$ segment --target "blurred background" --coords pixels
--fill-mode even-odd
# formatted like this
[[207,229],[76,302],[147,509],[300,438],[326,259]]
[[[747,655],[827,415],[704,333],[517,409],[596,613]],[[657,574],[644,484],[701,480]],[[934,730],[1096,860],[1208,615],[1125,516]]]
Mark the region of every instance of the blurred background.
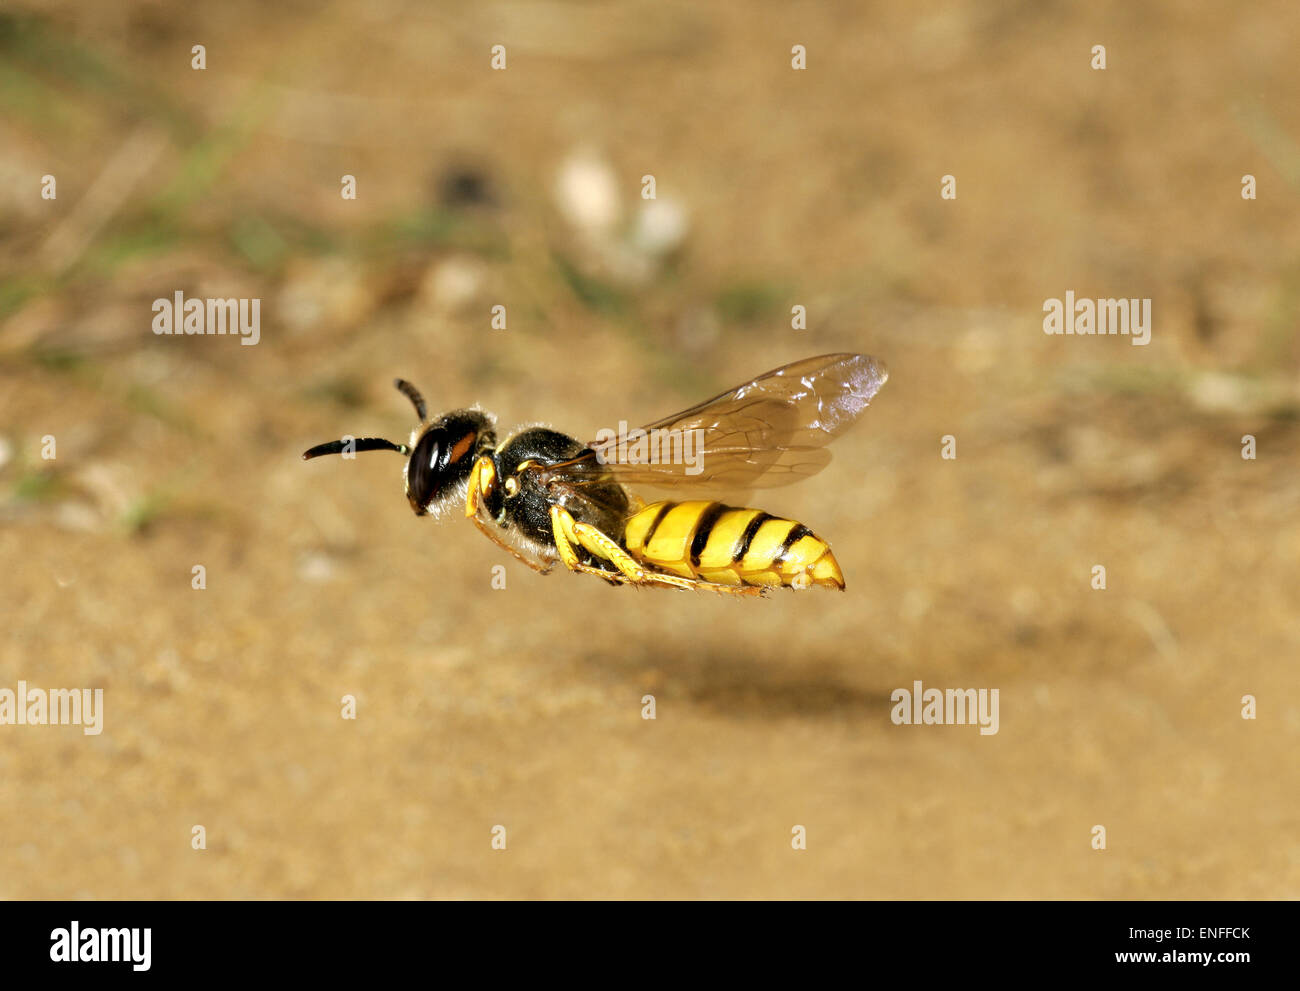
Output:
[[[93,3],[16,1],[0,13],[0,551],[4,564],[0,686],[104,688],[104,729],[0,726],[0,896],[8,898],[1293,898],[1300,894],[1297,659],[1300,654],[1300,224],[1300,76],[1293,50],[1300,14],[1288,3],[1209,4],[633,2]],[[795,358],[843,349],[881,356],[892,378],[820,477],[750,501],[810,525],[834,546],[849,589],[746,600],[615,588],[575,575],[535,576],[462,521],[413,518],[394,455],[300,462],[305,447],[346,434],[407,438],[414,415],[390,381],[409,377],[437,411],[478,402],[510,424],[542,421],[577,435],[658,418]],[[1042,304],[1065,294],[1152,298],[1152,342],[1045,336]],[[917,680],[927,687],[1000,689],[1000,732],[892,725],[890,693]],[[153,335],[151,303],[185,295],[261,299],[261,340]],[[807,827],[808,850],[791,850],[792,826]],[[342,696],[357,697],[357,720],[340,719]]]

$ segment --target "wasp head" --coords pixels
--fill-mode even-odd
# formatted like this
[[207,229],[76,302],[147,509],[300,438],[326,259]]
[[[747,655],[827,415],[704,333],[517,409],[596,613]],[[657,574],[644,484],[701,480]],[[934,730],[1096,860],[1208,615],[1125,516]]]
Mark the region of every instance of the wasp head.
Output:
[[494,423],[488,415],[476,409],[461,409],[444,414],[431,422],[412,440],[411,451],[405,470],[406,494],[416,515],[439,514],[446,509],[464,502],[469,475],[475,460],[495,443]]
[[399,378],[394,384],[414,405],[422,424],[413,432],[410,444],[398,444],[382,438],[348,438],[316,446],[303,453],[304,460],[327,454],[350,456],[357,451],[392,450],[408,457],[404,472],[406,494],[416,515],[436,515],[464,500],[470,471],[477,457],[495,446],[494,419],[478,409],[455,410],[428,421],[426,403],[417,390]]

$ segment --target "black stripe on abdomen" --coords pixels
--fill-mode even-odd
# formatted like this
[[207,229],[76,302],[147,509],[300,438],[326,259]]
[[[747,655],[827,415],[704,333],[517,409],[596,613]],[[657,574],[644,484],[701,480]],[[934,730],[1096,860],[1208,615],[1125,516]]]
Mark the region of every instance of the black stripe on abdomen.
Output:
[[698,567],[700,563],[700,558],[707,545],[709,535],[713,527],[719,518],[728,508],[719,502],[713,502],[702,513],[695,526],[694,535],[690,549],[690,560],[693,567]]
[[663,502],[659,507],[654,518],[648,527],[642,539],[641,544],[642,548],[648,548],[651,541],[657,528],[667,514],[673,507],[676,503],[668,502]]
[[796,524],[787,536],[783,543],[778,559],[782,559],[796,543],[805,536],[815,536],[811,530],[802,524]]
[[740,563],[746,555],[755,536],[764,523],[775,518],[764,512],[759,512],[749,523],[741,536],[733,553],[732,558],[733,564]]

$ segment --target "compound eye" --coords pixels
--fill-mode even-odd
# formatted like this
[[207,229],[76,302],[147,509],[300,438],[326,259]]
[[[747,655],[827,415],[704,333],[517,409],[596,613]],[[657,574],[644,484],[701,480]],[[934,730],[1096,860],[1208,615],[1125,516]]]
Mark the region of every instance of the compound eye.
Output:
[[520,487],[518,479],[514,476],[508,476],[504,483],[505,492],[508,497],[513,497],[517,495]]

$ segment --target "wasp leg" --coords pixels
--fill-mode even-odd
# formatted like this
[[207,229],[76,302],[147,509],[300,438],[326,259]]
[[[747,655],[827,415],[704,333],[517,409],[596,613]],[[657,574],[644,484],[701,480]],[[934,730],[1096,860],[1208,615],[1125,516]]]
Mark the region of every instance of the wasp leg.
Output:
[[608,580],[632,580],[625,576],[581,563],[574,548],[574,544],[579,543],[574,530],[576,522],[568,511],[554,504],[550,509],[553,537],[560,559],[569,570],[595,574]]
[[633,558],[614,540],[592,525],[574,520],[567,512],[562,510],[568,518],[565,522],[569,531],[565,536],[574,540],[589,552],[611,563],[631,582],[640,584],[661,579],[666,583],[679,587],[690,587],[690,580],[676,576],[664,575],[647,569]]
[[483,497],[495,483],[495,468],[490,458],[484,456],[477,459],[471,469],[466,497],[466,516],[471,519],[479,530],[492,541],[512,554],[515,558],[541,574],[549,573],[553,565],[553,561],[543,563],[526,556],[502,539],[483,519],[480,511],[483,505]]
[[491,490],[495,483],[495,467],[491,459],[486,456],[481,456],[474,462],[469,476],[466,497],[466,517],[477,519],[483,498]]
[[498,534],[478,516],[473,516],[473,521],[480,531],[497,545],[511,553],[515,558],[541,574],[548,574],[552,569],[555,561],[540,562],[523,554],[518,550],[500,538]]
[[[594,526],[574,520],[567,510],[558,506],[551,506],[553,536],[562,561],[570,570],[595,574],[607,580],[618,581],[639,586],[662,585],[686,589],[706,589],[724,594],[763,595],[760,587],[720,585],[649,570],[638,562],[614,540]],[[582,564],[573,548],[574,544],[611,563],[619,571],[613,572]]]
[[583,564],[579,559],[574,549],[575,540],[565,528],[565,519],[570,526],[574,523],[570,514],[554,505],[551,510],[553,537],[560,559],[569,570],[596,575],[611,584],[631,583],[632,579],[620,573]]

